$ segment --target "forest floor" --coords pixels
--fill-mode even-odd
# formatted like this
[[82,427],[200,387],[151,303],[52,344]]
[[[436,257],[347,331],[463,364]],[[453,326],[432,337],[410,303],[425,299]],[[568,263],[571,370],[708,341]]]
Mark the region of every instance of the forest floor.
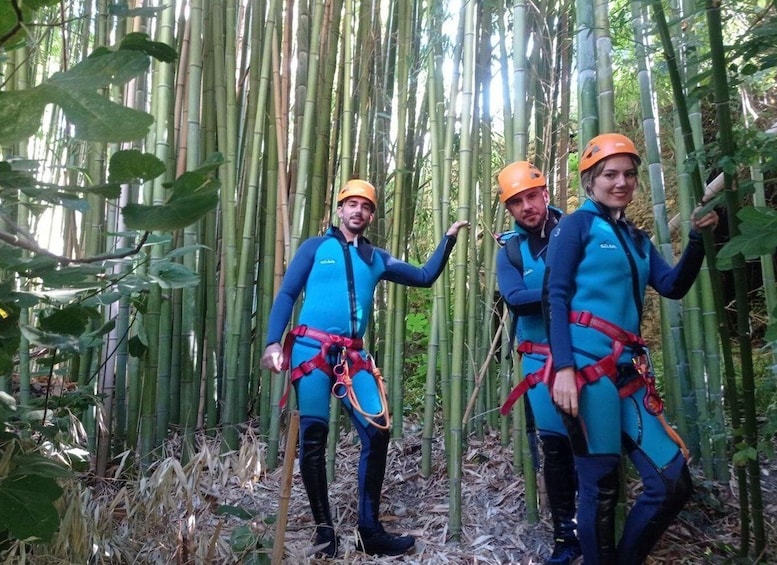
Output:
[[[79,563],[93,565],[182,565],[269,564],[276,537],[283,480],[283,461],[272,471],[265,465],[266,444],[251,427],[244,431],[239,450],[223,454],[217,438],[201,438],[195,454],[184,465],[179,461],[180,441],[173,439],[165,444],[166,454],[139,478],[128,454],[114,461],[106,478],[72,482],[61,501],[62,522],[56,538],[50,544],[25,548],[18,545],[0,559],[1,564],[57,565]],[[548,511],[541,506],[539,522],[528,523],[523,476],[514,472],[512,448],[503,446],[496,432],[481,438],[469,437],[462,457],[460,534],[455,540],[449,520],[450,489],[441,436],[433,441],[431,475],[421,476],[421,427],[406,420],[403,439],[391,441],[383,492],[381,519],[387,530],[416,536],[414,553],[396,557],[372,557],[356,551],[358,439],[354,431],[340,433],[330,498],[335,524],[342,543],[338,558],[325,562],[335,564],[382,564],[397,563],[435,565],[542,564],[553,549]],[[720,483],[702,479],[698,468],[693,468],[695,495],[647,559],[647,565],[676,565],[754,563],[754,559],[736,560],[736,553],[740,545],[740,510],[735,481]],[[295,456],[283,545],[284,564],[325,563],[309,556],[316,535]],[[764,461],[761,476],[767,544],[777,534],[777,461]],[[639,488],[636,480],[628,480],[628,500],[634,500]],[[769,555],[764,555],[760,563],[777,563],[777,552],[767,545]]]
[[[441,441],[435,441],[432,474],[426,478],[421,476],[421,431],[409,425],[403,439],[391,443],[381,513],[386,530],[417,536],[415,553],[399,557],[379,558],[364,555],[354,550],[357,497],[356,476],[360,447],[353,433],[343,434],[339,443],[334,482],[330,486],[330,497],[343,547],[335,563],[512,564],[542,564],[552,551],[552,538],[548,512],[541,508],[541,521],[532,525],[527,522],[523,477],[513,471],[512,448],[502,446],[496,434],[480,439],[470,438],[463,456],[461,505],[462,523],[458,541],[452,541],[449,523],[449,488]],[[688,564],[733,563],[739,544],[739,504],[734,483],[721,484],[703,480],[696,472],[694,477],[695,493],[691,501],[649,557],[647,564]],[[295,467],[285,540],[286,563],[312,562],[305,555],[313,543],[315,527],[311,520],[303,488]],[[775,464],[763,465],[762,483],[767,540],[774,539],[777,510],[777,483],[774,479]],[[281,469],[267,475],[260,495],[253,495],[252,505],[271,511],[277,507],[277,490],[281,476]],[[638,488],[637,481],[628,481],[629,499],[633,500]],[[777,562],[773,549],[771,558],[762,562]]]

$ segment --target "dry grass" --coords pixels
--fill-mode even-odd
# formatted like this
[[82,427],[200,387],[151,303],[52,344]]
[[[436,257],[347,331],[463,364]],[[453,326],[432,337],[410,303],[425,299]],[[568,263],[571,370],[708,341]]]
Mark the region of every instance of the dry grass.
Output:
[[[218,443],[204,439],[195,458],[183,467],[174,456],[160,461],[146,478],[130,479],[132,469],[120,464],[113,468],[114,479],[74,483],[63,500],[64,523],[56,540],[23,556],[18,545],[5,563],[55,564],[62,563],[148,564],[259,563],[236,550],[238,538],[264,541],[268,564],[278,505],[281,470],[267,472],[264,463],[265,444],[248,431],[239,452],[220,454]],[[430,478],[420,476],[421,441],[417,427],[407,426],[405,439],[391,443],[381,516],[387,529],[417,536],[415,554],[391,558],[370,557],[354,551],[357,497],[356,480],[359,446],[354,433],[341,435],[333,483],[330,492],[337,528],[343,543],[339,558],[330,563],[517,564],[540,564],[551,552],[551,535],[545,511],[540,524],[527,524],[522,477],[513,474],[512,449],[503,447],[496,435],[470,439],[463,458],[462,497],[462,532],[458,542],[451,539],[448,516],[449,489],[440,439],[434,443],[434,468]],[[697,480],[695,498],[648,560],[649,564],[723,563],[738,544],[738,507],[730,488]],[[307,556],[315,533],[296,465],[284,545],[286,564],[315,562]],[[217,512],[221,504],[243,509],[248,513],[242,518]],[[773,484],[765,474],[765,499],[774,501]],[[774,523],[775,505],[766,507],[767,524]],[[177,446],[173,441],[167,446],[173,453]]]

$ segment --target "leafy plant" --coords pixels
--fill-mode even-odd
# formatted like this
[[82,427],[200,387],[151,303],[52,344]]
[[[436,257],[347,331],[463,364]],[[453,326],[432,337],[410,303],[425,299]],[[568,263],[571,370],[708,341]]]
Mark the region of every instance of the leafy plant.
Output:
[[40,447],[45,446],[53,453],[59,452],[58,445],[62,435],[57,425],[57,419],[49,411],[49,417],[44,416],[42,421],[38,420],[39,411],[19,412],[15,399],[6,393],[0,391],[0,423],[2,427],[0,434],[0,538],[13,538],[35,542],[48,542],[59,527],[59,517],[54,502],[64,493],[57,481],[74,477],[70,467],[62,461],[58,461],[42,453]]
[[[114,328],[114,320],[105,321],[101,308],[126,296],[142,309],[143,297],[152,287],[181,288],[198,285],[198,275],[179,263],[182,255],[200,250],[199,246],[182,247],[156,258],[147,252],[150,247],[170,244],[171,236],[161,234],[189,226],[217,207],[220,184],[215,173],[224,160],[220,154],[214,154],[199,167],[160,185],[169,191],[165,202],[156,205],[126,204],[121,209],[127,232],[120,234],[129,245],[100,255],[77,257],[57,254],[41,246],[25,225],[16,224],[19,206],[25,206],[33,218],[55,207],[83,213],[96,201],[118,200],[129,184],[141,184],[165,174],[168,168],[156,156],[133,149],[114,151],[110,157],[107,182],[80,186],[62,186],[39,180],[47,177],[35,161],[13,158],[0,162],[0,271],[0,378],[12,375],[22,335],[42,353],[37,362],[54,374],[55,366],[92,348],[102,347],[105,336]],[[12,396],[0,394],[0,540],[18,539],[33,543],[50,541],[60,524],[55,504],[63,492],[59,482],[73,477],[73,467],[88,467],[89,454],[79,446],[79,425],[74,415],[100,403],[100,398],[86,388],[51,398],[33,400],[29,406],[19,407]],[[81,62],[28,89],[0,93],[0,139],[4,145],[23,141],[37,133],[46,107],[51,104],[61,108],[77,139],[93,142],[125,142],[144,137],[155,119],[150,114],[115,103],[104,94],[110,87],[122,86],[135,76],[147,72],[152,57],[164,62],[173,62],[178,55],[171,46],[151,41],[144,33],[129,33],[116,48],[100,47]],[[30,11],[53,2],[27,2],[10,17],[8,2],[0,10],[0,43],[8,47],[17,42],[15,26],[31,17]],[[33,312],[28,323],[19,323],[24,309]],[[143,343],[136,343],[132,351],[142,355]]]

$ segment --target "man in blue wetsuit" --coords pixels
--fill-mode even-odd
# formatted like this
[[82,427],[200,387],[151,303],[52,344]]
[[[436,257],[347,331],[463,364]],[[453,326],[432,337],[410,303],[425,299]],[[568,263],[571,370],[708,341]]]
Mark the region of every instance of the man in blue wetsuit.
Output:
[[581,548],[575,532],[576,494],[575,471],[573,453],[562,418],[552,401],[547,385],[543,379],[550,368],[546,333],[541,303],[548,238],[563,214],[560,210],[550,206],[546,178],[538,168],[525,160],[508,164],[498,175],[499,198],[515,221],[515,229],[499,235],[499,241],[504,244],[497,254],[497,277],[500,293],[516,318],[517,351],[522,354],[521,359],[524,379],[511,393],[501,411],[504,415],[523,392],[528,394],[530,407],[541,442],[543,453],[543,474],[553,526],[555,549],[545,565],[569,565],[581,554]]
[[[322,546],[319,556],[335,557],[339,549],[329,503],[325,461],[328,430],[330,394],[337,394],[361,439],[361,454],[358,472],[358,529],[357,550],[376,555],[400,555],[414,547],[415,538],[386,532],[379,520],[379,506],[389,444],[388,413],[380,375],[363,347],[362,339],[370,319],[375,288],[381,280],[419,287],[430,287],[442,272],[461,228],[469,225],[468,221],[457,221],[451,225],[442,241],[425,265],[417,267],[392,257],[387,251],[372,246],[363,234],[373,219],[378,200],[375,187],[364,180],[352,179],[343,186],[336,199],[340,227],[331,227],[323,236],[311,238],[302,243],[289,265],[281,287],[270,312],[267,343],[262,359],[263,366],[277,373],[287,366],[292,369],[291,379],[296,391],[300,415],[300,471],[316,525],[316,546]],[[298,317],[299,326],[291,330],[284,347],[280,342],[296,301],[304,290],[304,298]]]
[[[688,500],[692,487],[683,442],[665,421],[648,354],[639,332],[646,286],[650,285],[662,296],[678,300],[689,290],[705,258],[700,229],[717,227],[718,217],[714,211],[701,216],[698,207],[692,214],[689,241],[675,268],[670,266],[651,243],[649,236],[626,219],[625,210],[637,189],[640,158],[632,141],[621,134],[608,133],[592,138],[581,153],[579,168],[587,199],[577,211],[564,217],[552,234],[547,255],[547,302],[550,344],[554,368],[552,399],[565,413],[565,421],[575,454],[579,488],[578,533],[586,565],[626,565],[643,563],[657,541]],[[620,541],[615,542],[615,511],[620,489],[619,463],[622,451],[626,452],[640,475],[643,489],[628,514]]]

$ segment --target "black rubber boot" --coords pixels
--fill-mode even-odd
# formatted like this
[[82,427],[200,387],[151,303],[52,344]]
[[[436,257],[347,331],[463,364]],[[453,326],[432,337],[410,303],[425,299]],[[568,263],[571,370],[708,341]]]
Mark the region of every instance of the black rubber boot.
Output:
[[415,544],[415,537],[408,535],[400,535],[386,532],[381,525],[377,530],[368,531],[364,528],[360,526],[356,546],[358,550],[371,555],[381,555],[392,556],[401,555],[409,551]]
[[575,517],[576,509],[577,482],[573,454],[568,438],[553,434],[543,434],[541,437],[544,456],[543,472],[552,519],[555,546],[551,557],[545,561],[545,565],[569,565],[583,553],[575,531],[576,527]]
[[616,558],[615,535],[615,509],[618,501],[620,482],[620,455],[597,455],[593,456],[574,457],[578,472],[579,484],[578,534],[583,552],[585,565],[620,565]]
[[659,471],[639,450],[629,454],[642,477],[643,491],[629,513],[618,548],[618,565],[642,565],[651,550],[691,496],[692,484],[690,473],[684,458],[680,452],[665,468]]
[[325,461],[328,430],[328,424],[320,420],[302,417],[300,431],[300,472],[310,504],[312,514],[316,525],[316,546],[328,544],[315,552],[316,556],[332,558],[337,556],[339,544],[339,540],[335,532],[328,497],[328,490]]
[[385,555],[392,556],[404,554],[414,546],[415,538],[408,535],[404,536],[386,532],[379,520],[379,509],[390,436],[388,430],[380,430],[372,426],[357,425],[362,445],[358,476],[359,480],[359,533],[356,544],[357,550],[373,555]]

